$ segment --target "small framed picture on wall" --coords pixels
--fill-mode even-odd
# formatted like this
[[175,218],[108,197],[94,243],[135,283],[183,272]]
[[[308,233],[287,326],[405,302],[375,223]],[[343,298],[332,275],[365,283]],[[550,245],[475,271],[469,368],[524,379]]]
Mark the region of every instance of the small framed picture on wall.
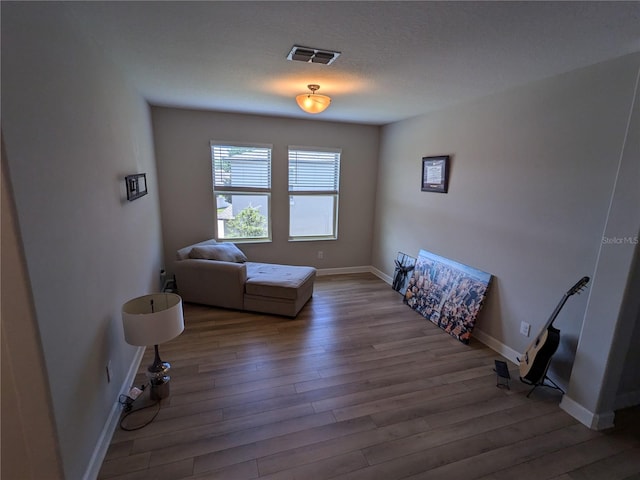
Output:
[[422,157],[422,175],[421,190],[427,192],[447,193],[448,189],[449,169],[449,163],[450,159],[449,155],[443,155],[439,156]]
[[146,178],[146,174],[142,173],[140,174],[129,175],[125,177],[127,200],[132,201],[145,195],[148,193]]

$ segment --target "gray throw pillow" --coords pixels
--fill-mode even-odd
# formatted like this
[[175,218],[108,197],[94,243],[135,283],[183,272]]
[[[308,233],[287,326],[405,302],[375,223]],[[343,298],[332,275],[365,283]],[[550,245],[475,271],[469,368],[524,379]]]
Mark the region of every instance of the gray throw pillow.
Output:
[[232,243],[218,243],[220,244],[210,245],[196,246],[192,248],[189,254],[189,258],[194,259],[203,259],[223,261],[239,263],[243,263],[247,261],[245,254]]

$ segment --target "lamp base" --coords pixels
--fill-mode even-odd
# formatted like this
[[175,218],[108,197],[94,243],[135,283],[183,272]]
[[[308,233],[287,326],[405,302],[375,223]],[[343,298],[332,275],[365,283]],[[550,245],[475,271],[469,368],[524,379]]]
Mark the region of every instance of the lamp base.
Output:
[[151,382],[150,396],[151,400],[161,400],[170,396],[170,377],[166,375],[161,382]]
[[153,400],[160,400],[169,396],[170,389],[169,385],[170,377],[168,374],[170,367],[170,363],[162,361],[159,355],[158,345],[154,345],[155,353],[154,363],[150,365],[147,370],[147,374],[151,388],[150,397]]

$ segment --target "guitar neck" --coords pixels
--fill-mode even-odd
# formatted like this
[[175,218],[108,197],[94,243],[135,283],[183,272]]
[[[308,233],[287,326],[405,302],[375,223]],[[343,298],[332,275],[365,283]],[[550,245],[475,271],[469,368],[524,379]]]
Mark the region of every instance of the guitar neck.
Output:
[[588,283],[589,277],[585,276],[574,285],[570,290],[566,292],[557,305],[541,331],[524,353],[523,357],[519,360],[520,379],[527,383],[538,385],[541,380],[544,384],[544,378],[552,356],[558,347],[560,339],[559,330],[550,328],[552,325],[568,298],[574,294],[580,292]]
[[542,333],[548,329],[553,323],[566,302],[569,297],[569,295],[565,294],[560,301],[554,310],[541,331],[541,333]]
[[534,342],[537,343],[544,332],[548,330],[552,325],[568,298],[576,293],[580,293],[580,292],[587,284],[590,280],[588,276],[585,276],[577,282],[570,290],[565,293],[554,310]]

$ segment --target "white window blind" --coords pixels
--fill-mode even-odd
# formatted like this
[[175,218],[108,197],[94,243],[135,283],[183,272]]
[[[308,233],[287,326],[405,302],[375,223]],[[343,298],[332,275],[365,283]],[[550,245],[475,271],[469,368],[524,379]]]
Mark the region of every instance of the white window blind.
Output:
[[309,147],[298,147],[290,146],[288,159],[289,175],[289,240],[333,240],[337,238],[337,228],[340,162],[341,151],[337,149],[328,149]]
[[271,146],[234,145],[211,143],[214,188],[221,188],[230,190],[241,189],[264,189],[269,190],[271,186]]
[[340,150],[326,150],[310,149],[299,147],[289,147],[289,192],[314,192],[337,193],[339,184],[340,156]]
[[219,240],[248,241],[271,241],[271,221],[270,208],[271,186],[271,145],[239,144],[211,141],[211,153],[215,216],[215,237]]

